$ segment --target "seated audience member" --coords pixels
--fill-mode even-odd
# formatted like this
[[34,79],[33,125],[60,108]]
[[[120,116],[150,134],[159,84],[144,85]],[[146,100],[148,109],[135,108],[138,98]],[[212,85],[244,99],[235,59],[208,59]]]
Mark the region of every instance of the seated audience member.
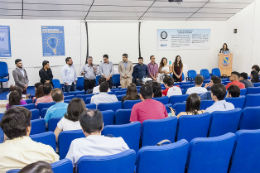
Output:
[[152,83],[153,91],[153,97],[156,98],[158,97],[162,97],[162,92],[160,83],[156,82],[154,82]]
[[248,80],[248,74],[244,72],[240,74],[240,76],[239,81],[245,85],[245,88],[251,87],[255,87],[254,86],[252,82]]
[[67,113],[65,113],[64,117],[59,121],[56,128],[54,132],[56,137],[56,141],[58,142],[58,137],[60,132],[65,131],[76,130],[80,130],[81,128],[79,121],[79,117],[81,113],[85,110],[86,110],[85,102],[81,99],[79,98],[75,98],[70,101],[70,102],[67,109]]
[[41,86],[38,86],[35,93],[35,97],[33,97],[32,101],[34,104],[35,99],[36,99],[40,98],[44,96],[43,87],[43,85],[39,85]]
[[259,76],[257,72],[255,71],[251,71],[251,76],[250,74],[251,82],[254,83],[258,83],[259,81]]
[[52,85],[49,83],[45,83],[43,86],[43,88],[44,96],[37,99],[36,103],[35,104],[37,107],[38,103],[46,103],[53,102],[52,96],[51,95]]
[[10,107],[12,107],[14,105],[25,105],[28,103],[24,100],[22,100],[21,96],[22,92],[19,90],[21,89],[17,89],[17,90],[11,92],[9,98],[9,103],[7,103],[6,108],[6,110],[10,109]]
[[140,98],[139,94],[138,93],[136,85],[133,83],[131,83],[130,86],[127,87],[127,91],[126,96],[123,96],[121,101],[124,102],[126,100],[139,100]]
[[167,114],[166,108],[162,103],[153,99],[152,100],[153,94],[153,89],[151,85],[147,84],[144,84],[140,89],[140,97],[142,101],[143,102],[138,103],[133,106],[130,118],[130,121],[133,122],[140,121],[138,122],[143,123],[143,121],[150,119],[162,119],[168,117],[168,112]]
[[44,118],[46,123],[48,123],[49,119],[54,118],[60,117],[64,117],[64,115],[67,111],[68,105],[67,103],[64,103],[64,97],[63,92],[58,88],[56,88],[51,91],[51,96],[55,104],[48,108],[48,109]]
[[239,97],[240,95],[240,88],[236,85],[232,85],[226,90],[228,90],[226,98],[227,97],[228,98],[235,97]]
[[[211,79],[210,83],[206,84],[205,87],[206,89],[207,87],[210,91],[210,89],[214,84],[221,84],[221,80],[220,78],[216,76],[212,76]],[[211,92],[209,91],[200,95],[201,100],[212,100],[211,96]]]
[[253,65],[252,67],[252,71],[256,71],[259,75],[260,69],[260,67],[257,65]]
[[103,82],[100,84],[99,91],[100,89],[100,94],[95,95],[91,97],[91,103],[93,103],[97,105],[101,103],[109,103],[118,102],[118,100],[116,96],[117,95],[112,94],[108,94],[109,86],[108,82]]
[[73,162],[74,168],[79,159],[83,156],[107,156],[117,154],[129,149],[128,145],[125,142],[122,137],[109,137],[103,136],[102,137],[101,132],[103,129],[103,124],[104,126],[102,113],[98,110],[86,110],[81,113],[79,120],[82,130],[86,138],[80,138],[73,140],[71,144],[68,152],[66,158],[70,159]]
[[29,137],[31,130],[31,112],[27,109],[23,107],[14,107],[5,112],[0,125],[3,131],[9,140],[6,140],[4,143],[0,144],[0,172],[5,172],[12,169],[21,169],[26,166],[34,162],[39,161],[44,161],[48,163],[52,163],[58,161],[59,161],[59,156],[55,152],[51,146],[40,143],[34,141]]
[[26,166],[18,172],[21,173],[53,173],[51,165],[49,163],[42,161],[37,161],[39,162],[35,162]]
[[7,100],[9,100],[9,96],[11,92],[17,89],[18,88],[14,85],[11,85],[10,87],[10,91],[7,95],[6,98],[7,96]]
[[226,111],[235,109],[234,105],[231,103],[227,102],[224,100],[226,93],[226,89],[224,85],[222,84],[214,84],[211,88],[211,96],[213,101],[215,101],[215,103],[211,106],[206,109],[206,112],[213,113],[211,112],[218,111]]
[[166,89],[162,91],[163,96],[167,96],[169,97],[173,95],[182,95],[182,92],[180,88],[176,86],[174,86],[174,79],[170,77],[166,76],[165,77],[163,80],[164,86],[165,84]]
[[205,113],[205,110],[200,110],[200,106],[201,102],[200,96],[196,93],[192,93],[194,94],[190,94],[187,99],[186,104],[186,112],[182,112],[177,115],[177,119],[178,118],[183,115],[196,115],[200,114]]
[[240,74],[238,72],[234,71],[231,73],[230,80],[231,82],[226,85],[226,89],[230,88],[229,87],[229,86],[234,85],[236,85],[241,89],[245,88],[245,85],[243,83],[239,82]]
[[[99,88],[101,83],[104,82],[106,82],[106,78],[102,76],[102,77],[99,78],[98,83],[99,85],[93,88],[93,94],[97,94],[101,92],[100,91]],[[110,87],[108,91],[109,92],[111,92]]]
[[199,94],[207,92],[207,89],[203,87],[201,87],[203,84],[204,79],[203,78],[201,75],[197,75],[195,78],[195,87],[192,87],[187,90],[186,94],[190,94],[195,93]]

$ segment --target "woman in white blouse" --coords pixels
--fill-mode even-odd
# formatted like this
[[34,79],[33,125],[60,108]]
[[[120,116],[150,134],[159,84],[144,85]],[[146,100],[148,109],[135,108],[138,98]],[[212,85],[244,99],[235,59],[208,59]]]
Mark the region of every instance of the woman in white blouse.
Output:
[[159,69],[159,73],[157,78],[157,82],[162,82],[164,78],[166,75],[170,75],[172,73],[172,69],[170,64],[169,66],[168,63],[167,58],[163,57],[160,63]]
[[58,137],[60,132],[65,131],[76,130],[80,130],[81,128],[79,121],[79,117],[81,113],[85,110],[86,110],[86,108],[85,104],[83,100],[79,98],[75,98],[70,101],[70,102],[67,109],[67,113],[64,116],[58,123],[56,128],[54,132],[56,137],[56,141],[58,142]]

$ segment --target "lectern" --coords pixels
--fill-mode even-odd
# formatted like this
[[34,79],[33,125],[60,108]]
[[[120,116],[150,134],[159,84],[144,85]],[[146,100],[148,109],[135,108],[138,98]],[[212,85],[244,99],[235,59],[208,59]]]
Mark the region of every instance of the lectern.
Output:
[[233,57],[233,53],[228,54],[230,53],[225,54],[221,53],[219,55],[219,64],[218,66],[220,70],[221,74],[221,75],[225,75],[230,76],[232,71]]

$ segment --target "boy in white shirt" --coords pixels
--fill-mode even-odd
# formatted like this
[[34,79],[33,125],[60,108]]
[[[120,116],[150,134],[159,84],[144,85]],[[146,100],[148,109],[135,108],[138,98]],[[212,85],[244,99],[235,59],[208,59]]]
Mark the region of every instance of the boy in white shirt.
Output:
[[178,86],[174,86],[174,79],[171,77],[166,76],[163,80],[164,86],[165,84],[166,89],[162,91],[163,96],[167,96],[169,97],[173,95],[182,95],[182,91]]
[[108,94],[109,86],[108,82],[103,82],[100,84],[99,91],[100,89],[100,94],[95,95],[91,97],[91,103],[93,103],[97,105],[101,103],[109,103],[118,102],[118,100],[116,96],[117,95],[112,94]]
[[195,78],[195,87],[189,88],[186,92],[186,94],[190,94],[195,93],[199,94],[207,92],[207,89],[203,87],[202,87],[204,79],[203,78],[201,75],[197,75]]
[[[97,94],[100,93],[99,87],[100,89],[100,85],[102,82],[106,82],[106,78],[105,78],[102,76],[101,76],[98,81],[98,86],[94,87],[93,90],[93,94]],[[110,88],[108,91],[109,92],[111,92]]]

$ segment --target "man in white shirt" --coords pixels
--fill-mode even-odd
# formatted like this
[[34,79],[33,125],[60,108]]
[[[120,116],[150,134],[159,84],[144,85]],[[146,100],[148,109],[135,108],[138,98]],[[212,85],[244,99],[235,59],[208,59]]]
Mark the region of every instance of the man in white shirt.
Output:
[[67,154],[66,158],[70,159],[73,163],[74,168],[79,159],[83,156],[107,156],[117,154],[129,149],[128,145],[125,142],[121,137],[106,137],[101,135],[101,131],[103,130],[103,118],[102,113],[98,110],[86,110],[81,113],[80,118],[81,119],[79,119],[81,127],[86,138],[80,138],[73,140],[70,146],[70,148]]
[[103,82],[100,84],[99,91],[100,89],[100,94],[95,95],[91,97],[91,103],[93,103],[97,105],[101,103],[109,103],[118,102],[118,100],[116,96],[117,95],[112,94],[108,94],[109,86],[108,82]]
[[207,89],[203,87],[201,87],[203,84],[203,80],[204,80],[202,76],[201,75],[197,75],[195,78],[195,87],[189,88],[186,92],[186,94],[190,94],[195,93],[199,94],[207,92]]
[[62,69],[61,74],[62,72],[62,77],[64,84],[65,88],[65,92],[68,92],[68,95],[70,91],[75,91],[76,89],[77,76],[75,66],[74,67],[73,62],[71,58],[72,57],[67,57],[65,60],[66,64]]
[[[97,94],[100,93],[99,88],[100,88],[100,84],[103,82],[106,82],[106,78],[105,78],[102,76],[101,76],[98,81],[98,86],[94,87],[93,90],[93,94]],[[108,91],[109,92],[111,92],[110,87]]]
[[169,97],[173,95],[182,95],[182,91],[179,87],[175,86],[174,85],[174,79],[172,77],[166,76],[163,80],[164,86],[165,84],[166,89],[162,91],[162,93],[164,96],[168,96]]
[[206,112],[213,113],[211,112],[220,111],[226,111],[235,109],[234,105],[231,103],[227,102],[224,100],[226,93],[226,89],[224,85],[222,84],[214,84],[211,88],[211,94],[212,100],[216,101],[215,102],[214,104],[206,109]]

